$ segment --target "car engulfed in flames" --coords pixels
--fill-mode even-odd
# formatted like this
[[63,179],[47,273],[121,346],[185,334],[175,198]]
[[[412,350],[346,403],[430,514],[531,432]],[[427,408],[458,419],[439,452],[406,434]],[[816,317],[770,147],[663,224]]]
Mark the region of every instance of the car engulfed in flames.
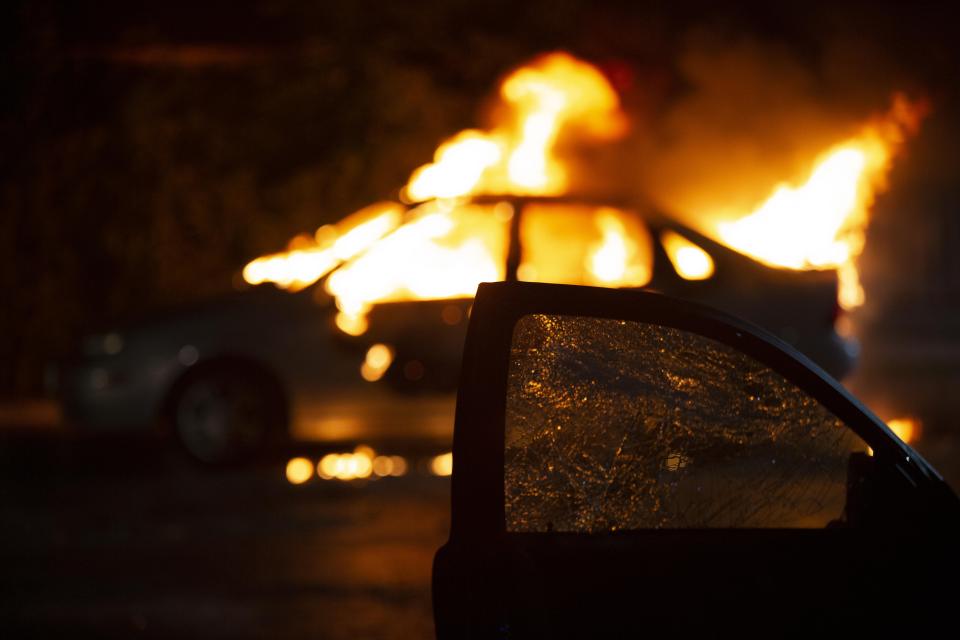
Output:
[[[433,161],[415,170],[396,199],[375,203],[290,242],[287,250],[251,260],[242,271],[245,280],[252,290],[173,318],[125,330],[64,370],[59,387],[68,414],[79,423],[149,425],[160,416],[171,423],[196,458],[222,462],[251,453],[281,429],[303,439],[348,442],[395,438],[449,438],[467,320],[479,282],[507,280],[653,290],[703,303],[749,320],[780,336],[837,378],[849,373],[858,352],[855,339],[836,330],[841,311],[864,302],[855,263],[863,248],[870,207],[902,142],[917,127],[924,108],[897,96],[889,112],[873,118],[810,161],[807,174],[798,181],[771,186],[769,197],[749,211],[675,212],[649,196],[599,189],[594,151],[628,143],[631,125],[616,91],[598,69],[565,53],[550,53],[508,74],[501,84],[492,127],[461,132],[439,146]],[[393,392],[439,392],[434,397],[402,398]],[[294,465],[293,479],[306,477],[302,460]]]
[[[439,146],[433,161],[415,170],[398,197],[410,207],[394,202],[379,203],[317,230],[312,238],[296,237],[287,251],[254,259],[242,272],[249,284],[271,283],[294,292],[320,281],[337,305],[336,326],[353,337],[368,332],[371,309],[385,303],[471,298],[479,282],[508,279],[615,287],[648,287],[702,299],[761,323],[802,348],[803,333],[829,330],[841,309],[851,309],[865,302],[855,263],[864,246],[869,210],[901,143],[917,128],[925,107],[896,94],[888,113],[871,118],[858,130],[814,159],[803,183],[775,185],[767,201],[742,214],[684,216],[686,226],[646,205],[625,206],[614,198],[578,195],[571,157],[578,148],[616,144],[631,127],[616,91],[597,68],[564,52],[540,56],[508,74],[500,84],[495,122],[488,130],[466,129]],[[797,294],[797,283],[814,293],[821,326],[806,326],[803,320],[771,318],[751,307],[775,292]],[[836,302],[823,302],[823,289],[834,287]],[[833,373],[843,375],[848,367],[827,363]],[[718,253],[727,265],[717,270]]]

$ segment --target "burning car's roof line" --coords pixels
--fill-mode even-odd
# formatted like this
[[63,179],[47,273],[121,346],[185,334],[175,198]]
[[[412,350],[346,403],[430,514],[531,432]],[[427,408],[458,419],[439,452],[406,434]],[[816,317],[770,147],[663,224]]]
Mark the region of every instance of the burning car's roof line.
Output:
[[[473,194],[446,199],[457,204],[494,204],[506,202],[516,205],[539,204],[576,205],[614,208],[628,210],[640,214],[645,220],[660,225],[681,230],[692,230],[687,224],[649,203],[633,197],[585,193],[575,193],[562,195],[486,194]],[[433,202],[441,201],[445,199],[430,199],[404,203],[412,210],[418,207]]]
[[[791,270],[763,264],[750,256],[725,246],[672,215],[650,203],[630,197],[583,193],[557,195],[475,194],[448,199],[449,201],[461,204],[495,204],[505,202],[518,206],[530,204],[547,204],[609,207],[634,212],[658,231],[669,230],[678,232],[698,244],[706,245],[711,253],[720,252],[731,253],[776,272]],[[408,203],[409,211],[414,211],[417,207],[439,200],[432,199]],[[824,269],[819,271],[835,271],[835,269]]]
[[[636,202],[622,197],[593,194],[570,194],[554,195],[494,194],[474,194],[452,199],[476,203],[494,203],[508,201],[530,203],[540,203],[587,204],[585,205],[636,207]],[[416,204],[423,204],[427,200]]]

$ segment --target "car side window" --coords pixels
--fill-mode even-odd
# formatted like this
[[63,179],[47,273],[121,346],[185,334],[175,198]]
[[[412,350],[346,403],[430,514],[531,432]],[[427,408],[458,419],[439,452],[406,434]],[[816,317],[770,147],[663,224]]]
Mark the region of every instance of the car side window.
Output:
[[519,279],[525,281],[615,287],[640,287],[649,283],[653,266],[653,243],[648,230],[636,215],[621,209],[573,204],[543,203],[530,203],[523,208],[520,229],[522,259],[518,272]]
[[814,399],[762,363],[726,345],[694,333],[641,322],[556,315],[526,315],[519,320],[514,329],[508,377],[505,430],[504,489],[506,529],[513,532],[599,532],[668,528],[821,528],[844,516],[848,460],[852,453],[868,450],[862,440]]

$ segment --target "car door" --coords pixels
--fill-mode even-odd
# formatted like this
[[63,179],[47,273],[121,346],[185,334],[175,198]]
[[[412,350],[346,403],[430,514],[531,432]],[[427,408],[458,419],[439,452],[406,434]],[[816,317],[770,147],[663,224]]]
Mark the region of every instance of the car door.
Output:
[[932,624],[950,618],[950,588],[957,566],[958,500],[936,472],[834,381],[798,353],[758,329],[704,307],[650,293],[522,283],[480,285],[466,345],[455,431],[451,537],[434,561],[434,601],[439,637],[596,637],[600,635],[675,633],[794,635],[850,629],[889,630],[898,620]]

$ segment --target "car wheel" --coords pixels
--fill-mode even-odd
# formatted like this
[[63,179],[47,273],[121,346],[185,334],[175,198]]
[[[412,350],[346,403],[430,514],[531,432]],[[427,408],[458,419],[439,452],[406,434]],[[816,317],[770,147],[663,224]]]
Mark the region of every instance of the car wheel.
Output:
[[216,369],[202,372],[186,381],[176,398],[173,409],[174,426],[180,441],[189,454],[204,463],[216,464],[237,462],[251,457],[262,450],[274,436],[285,431],[283,404],[280,394],[260,376],[238,371]]

